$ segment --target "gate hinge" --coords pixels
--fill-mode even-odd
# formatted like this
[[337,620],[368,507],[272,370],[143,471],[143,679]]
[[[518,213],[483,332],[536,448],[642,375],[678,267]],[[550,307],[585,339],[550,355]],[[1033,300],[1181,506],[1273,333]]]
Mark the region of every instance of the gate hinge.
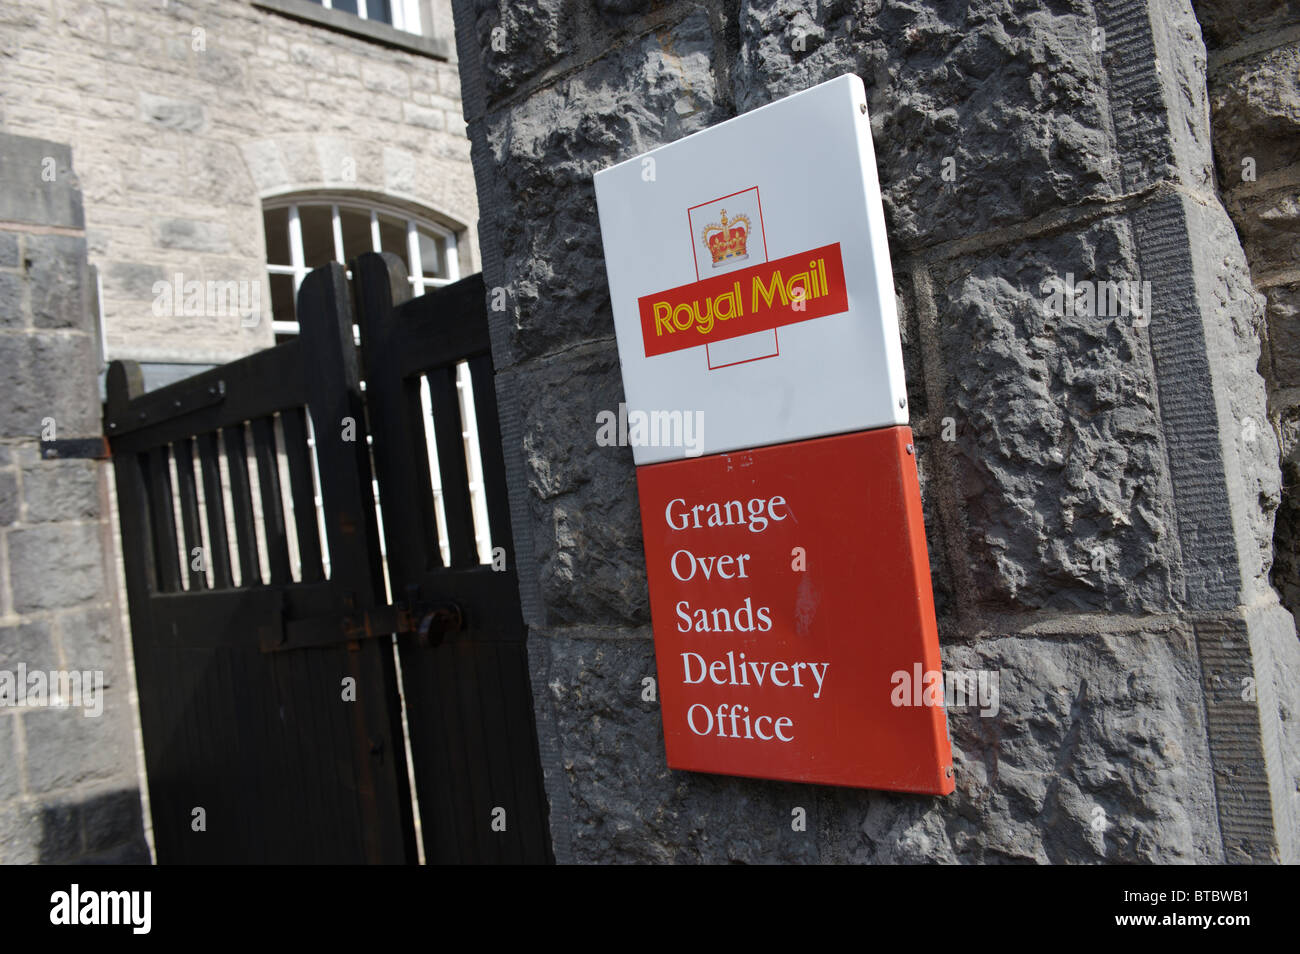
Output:
[[41,458],[46,460],[61,459],[81,459],[104,460],[111,459],[111,450],[105,437],[101,437],[48,440],[41,440],[40,445]]

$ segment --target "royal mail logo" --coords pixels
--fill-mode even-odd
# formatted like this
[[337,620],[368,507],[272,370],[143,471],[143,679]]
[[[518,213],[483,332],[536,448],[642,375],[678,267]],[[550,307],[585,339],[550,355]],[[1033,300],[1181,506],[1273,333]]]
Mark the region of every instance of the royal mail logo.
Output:
[[711,255],[713,268],[717,268],[733,261],[748,259],[747,247],[751,226],[748,216],[741,214],[729,220],[725,207],[721,212],[721,222],[706,225],[701,233],[701,240]]
[[840,244],[836,243],[768,262],[766,233],[758,187],[752,187],[690,207],[687,212],[690,222],[697,281],[638,299],[646,357],[650,357],[680,350],[746,337],[737,358],[735,345],[730,345],[732,361],[716,364],[710,356],[710,369],[780,354],[775,330],[783,326],[848,311],[847,294]]
[[849,310],[840,243],[825,246],[638,298],[646,357],[650,357],[832,315]]

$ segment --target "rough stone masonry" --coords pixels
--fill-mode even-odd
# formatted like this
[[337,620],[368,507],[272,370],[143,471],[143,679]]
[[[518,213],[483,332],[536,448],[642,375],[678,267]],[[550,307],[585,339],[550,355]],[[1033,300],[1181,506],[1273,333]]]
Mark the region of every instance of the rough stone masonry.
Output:
[[[6,399],[0,407],[0,864],[68,862],[148,862],[132,733],[131,682],[112,589],[113,550],[104,472],[94,460],[43,460],[39,440],[95,436],[102,431],[95,379],[99,360],[81,190],[67,145],[5,134],[0,135],[0,355]],[[99,673],[102,684],[95,706],[56,705],[52,694],[27,696],[19,676],[36,673]]]
[[[1300,654],[1294,621],[1271,582],[1275,514],[1283,497],[1278,433],[1260,366],[1264,305],[1219,186],[1203,30],[1188,0],[1064,0],[1060,3],[806,0],[650,3],[639,0],[456,0],[462,87],[477,176],[486,285],[505,290],[509,308],[494,314],[493,339],[540,738],[556,857],[562,861],[1296,862]],[[658,711],[641,690],[655,671],[631,452],[595,442],[595,417],[623,400],[591,181],[599,169],[850,70],[866,83],[889,229],[945,667],[1001,673],[999,712],[950,711],[958,791],[943,799],[669,772]],[[1044,311],[1044,284],[1070,276],[1091,281],[1151,282],[1151,314],[1119,320]],[[1233,84],[1253,81],[1218,71],[1216,117],[1234,117]],[[791,826],[793,809],[806,809],[807,831]]]

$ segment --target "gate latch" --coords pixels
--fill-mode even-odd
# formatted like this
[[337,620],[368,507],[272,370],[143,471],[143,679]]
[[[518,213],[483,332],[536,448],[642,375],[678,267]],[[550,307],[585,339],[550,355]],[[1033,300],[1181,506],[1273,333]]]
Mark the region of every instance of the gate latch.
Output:
[[447,634],[462,631],[465,622],[462,608],[453,601],[423,601],[414,599],[391,605],[373,607],[333,616],[285,620],[281,614],[281,625],[270,629],[265,635],[278,635],[278,641],[270,645],[264,637],[261,648],[263,652],[276,652],[357,642],[367,639],[386,638],[394,634],[416,634],[423,646],[437,646]]

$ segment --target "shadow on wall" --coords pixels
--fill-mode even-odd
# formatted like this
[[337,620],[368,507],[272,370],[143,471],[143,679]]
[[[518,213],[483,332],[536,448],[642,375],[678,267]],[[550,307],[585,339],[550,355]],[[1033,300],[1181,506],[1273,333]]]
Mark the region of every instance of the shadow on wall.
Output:
[[41,831],[37,859],[41,864],[151,864],[150,852],[144,837],[140,796],[136,789],[127,788],[103,792],[81,802],[47,804],[39,808]]

